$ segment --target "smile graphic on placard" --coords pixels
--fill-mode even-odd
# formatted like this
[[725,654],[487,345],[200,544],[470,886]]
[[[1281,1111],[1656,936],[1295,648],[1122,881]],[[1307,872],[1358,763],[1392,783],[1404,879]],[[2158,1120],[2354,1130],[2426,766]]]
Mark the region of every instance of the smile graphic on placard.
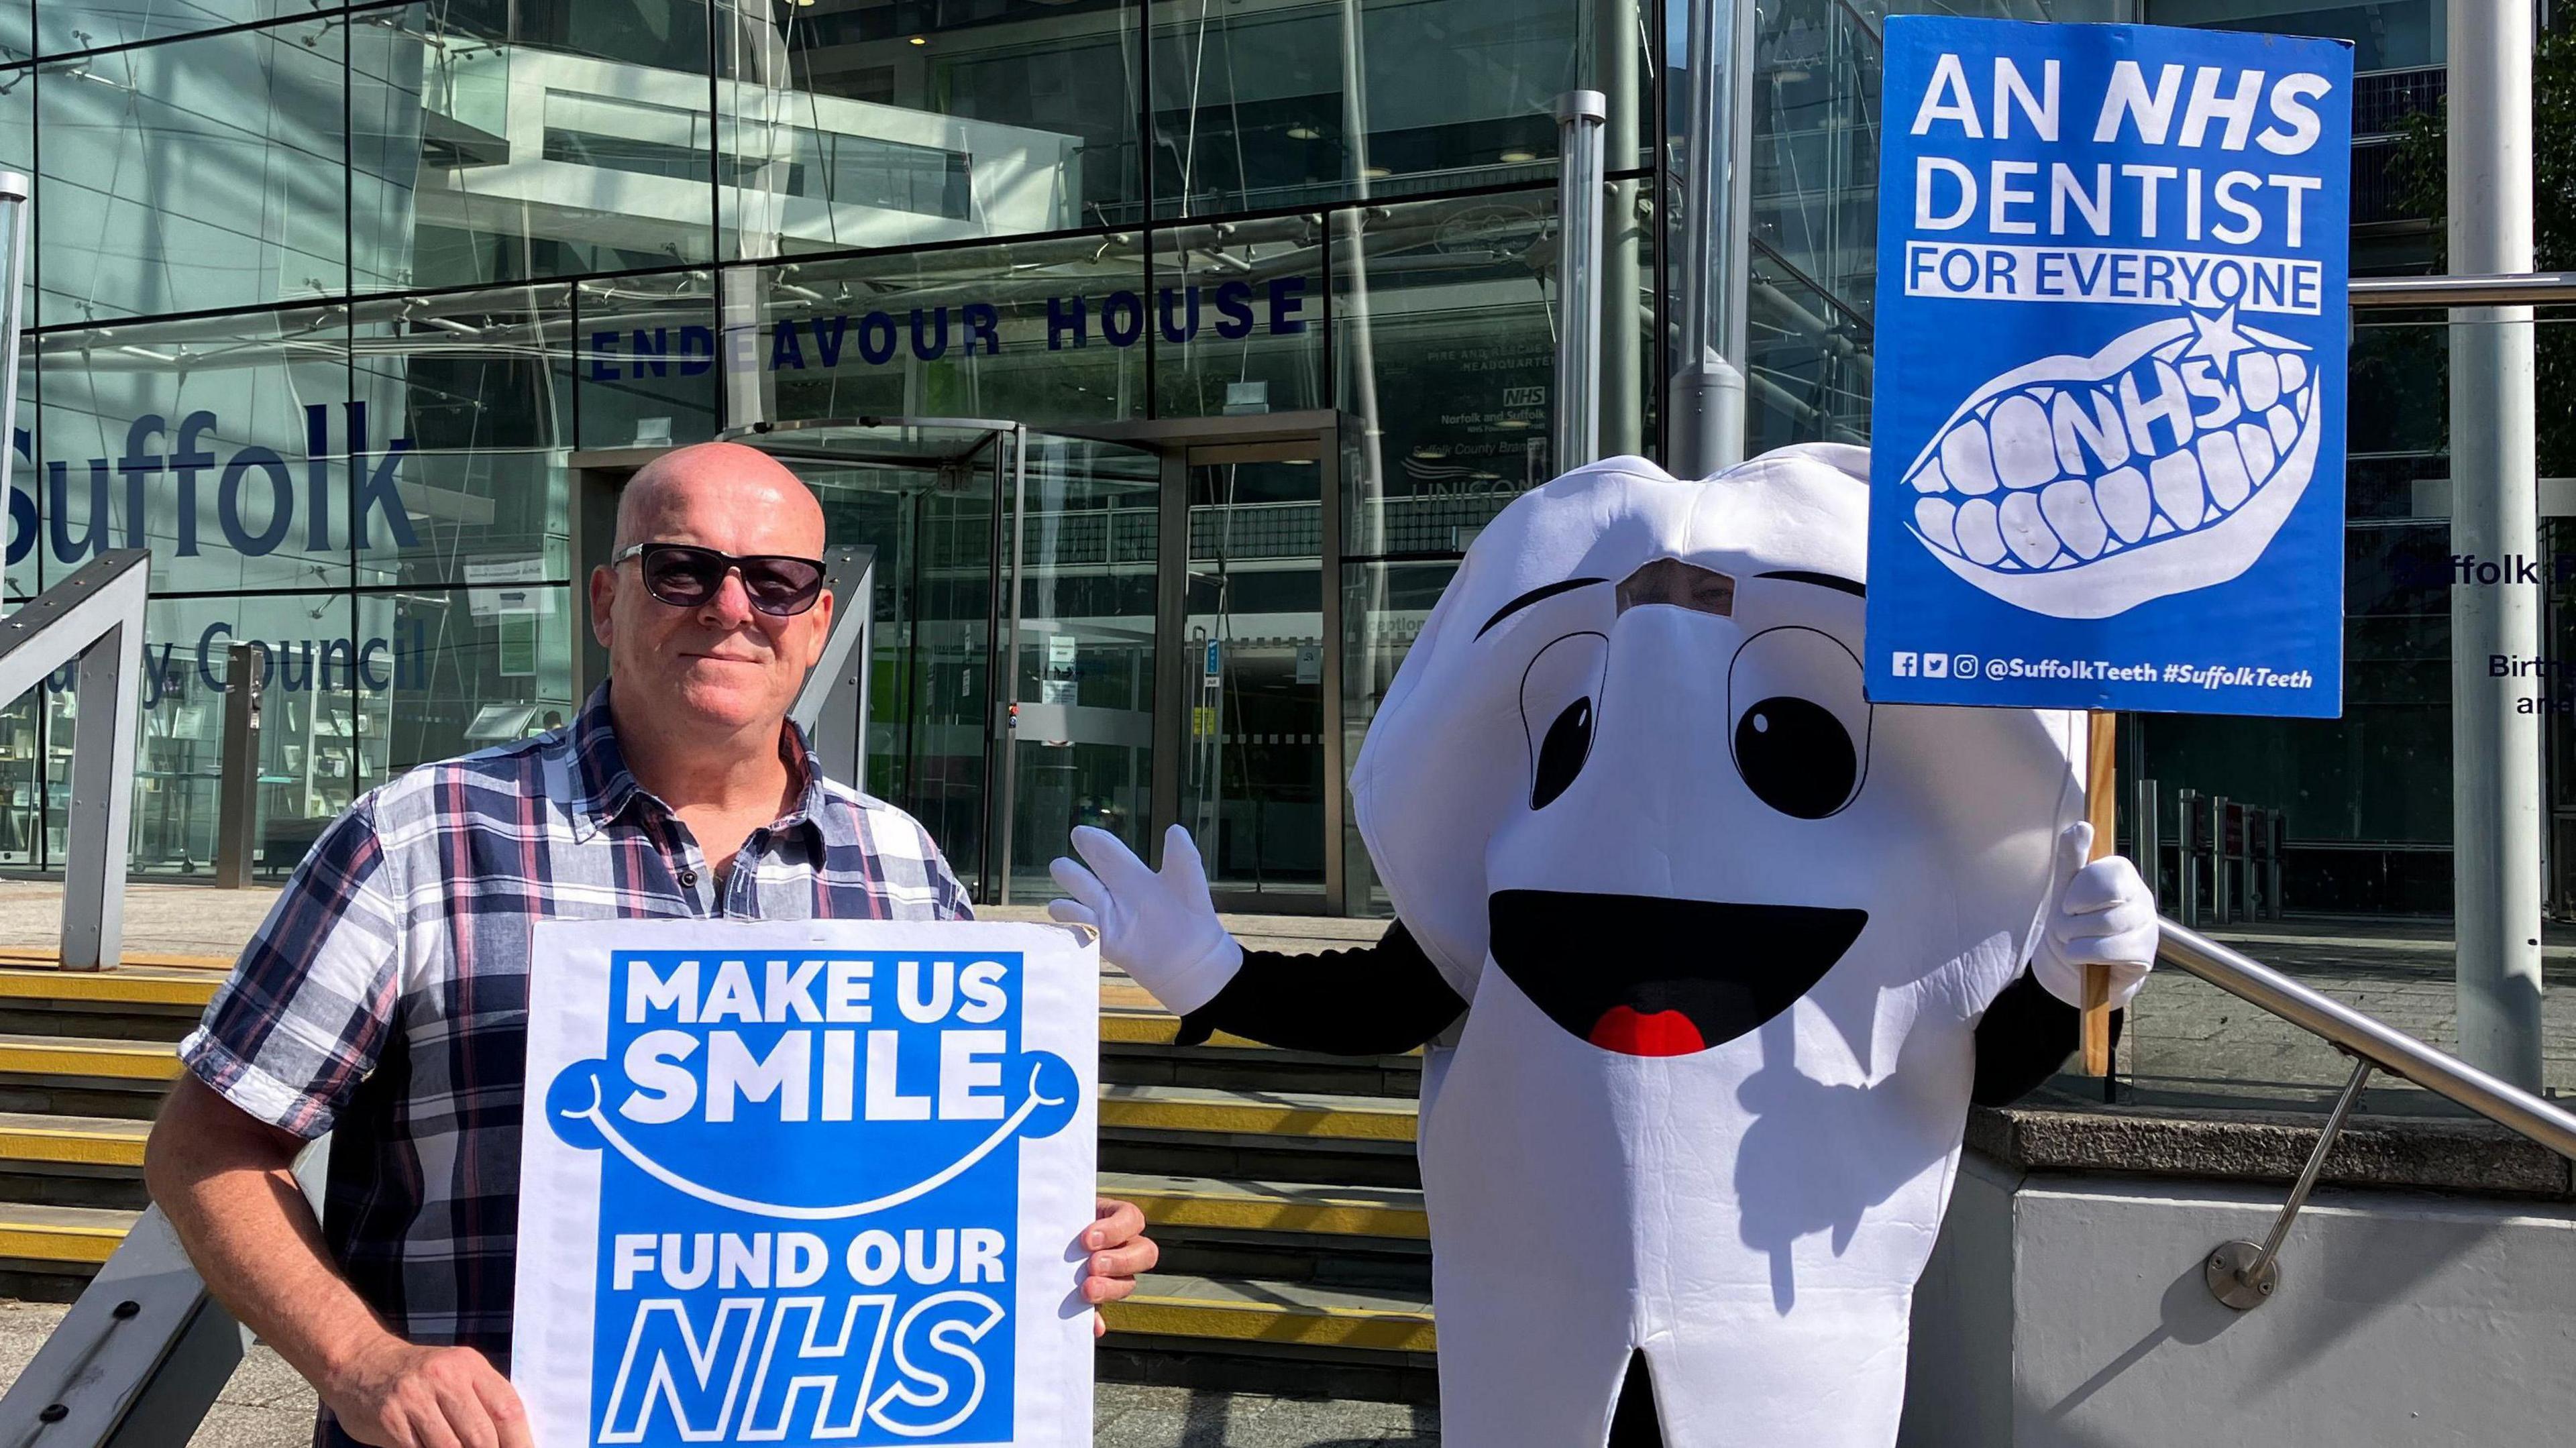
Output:
[[1916,494],[1909,527],[1937,559],[1983,592],[2025,609],[2066,619],[2104,619],[2151,600],[2233,580],[2254,564],[2286,521],[2312,476],[2320,439],[2320,383],[2303,345],[2241,323],[2233,306],[2215,316],[2192,311],[2127,332],[2090,357],[2048,356],[1985,382],[1958,407],[1902,477]]

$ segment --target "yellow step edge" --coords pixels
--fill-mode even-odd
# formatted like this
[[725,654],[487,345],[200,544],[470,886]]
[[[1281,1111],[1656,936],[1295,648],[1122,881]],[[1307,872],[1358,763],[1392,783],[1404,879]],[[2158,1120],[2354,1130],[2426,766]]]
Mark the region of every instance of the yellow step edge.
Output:
[[152,1005],[176,1005],[200,1009],[210,1001],[221,982],[212,978],[194,979],[164,975],[142,975],[123,971],[67,972],[0,965],[0,1000],[25,999]]
[[1306,1201],[1106,1185],[1102,1188],[1135,1203],[1154,1226],[1412,1239],[1428,1239],[1427,1212],[1360,1201]]
[[1098,1122],[1104,1127],[1364,1141],[1413,1142],[1417,1119],[1411,1109],[1365,1110],[1262,1101],[1256,1098],[1201,1099],[1106,1095],[1099,1101]]
[[133,1133],[17,1127],[0,1128],[0,1162],[42,1162],[90,1166],[142,1167],[147,1123],[137,1122]]
[[155,1082],[174,1080],[180,1069],[174,1046],[168,1043],[135,1043],[130,1046],[99,1043],[64,1044],[38,1043],[23,1039],[0,1044],[0,1073]]
[[[126,951],[120,954],[119,965],[174,968],[227,972],[236,964],[235,957],[202,954]],[[57,948],[20,945],[0,945],[0,964],[60,968],[60,953]],[[107,973],[103,972],[72,972],[83,975]]]
[[93,1266],[104,1264],[126,1236],[122,1228],[43,1225],[11,1222],[0,1218],[0,1257],[25,1261]]
[[1174,1337],[1423,1353],[1436,1352],[1436,1331],[1429,1312],[1251,1303],[1229,1300],[1155,1296],[1141,1290],[1133,1297],[1102,1307],[1103,1316],[1112,1331]]

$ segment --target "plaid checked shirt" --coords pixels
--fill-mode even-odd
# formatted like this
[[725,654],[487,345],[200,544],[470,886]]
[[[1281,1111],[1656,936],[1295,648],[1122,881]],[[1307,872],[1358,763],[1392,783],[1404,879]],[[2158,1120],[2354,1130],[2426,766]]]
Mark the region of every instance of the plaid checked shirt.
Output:
[[[900,810],[819,776],[801,733],[789,725],[780,750],[804,783],[797,808],[747,839],[721,888],[686,827],[627,771],[601,687],[570,726],[512,745],[418,768],[359,799],[305,858],[179,1054],[199,1080],[254,1117],[306,1138],[334,1131],[323,1230],[333,1256],[363,1298],[409,1341],[482,1348],[507,1372],[511,1332],[530,924],[539,918],[964,919],[972,913],[962,890],[921,825]],[[325,1414],[319,1442],[344,1442]]]

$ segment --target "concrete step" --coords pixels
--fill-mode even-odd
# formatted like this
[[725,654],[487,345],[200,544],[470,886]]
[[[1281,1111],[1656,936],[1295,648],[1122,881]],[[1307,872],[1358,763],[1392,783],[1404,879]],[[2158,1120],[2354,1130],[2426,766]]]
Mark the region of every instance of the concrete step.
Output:
[[1233,1181],[1112,1172],[1100,1179],[1101,1193],[1138,1202],[1161,1249],[1162,1272],[1188,1276],[1279,1281],[1330,1287],[1428,1293],[1431,1281],[1426,1219],[1419,1191],[1402,1188],[1325,1187],[1298,1183]]
[[0,1035],[0,1111],[106,1117],[150,1118],[180,1067],[170,1042],[13,1033]]
[[133,1210],[66,1207],[0,1200],[0,1295],[24,1301],[72,1301],[120,1243],[140,1212]]
[[138,1210],[148,1203],[141,1170],[150,1122],[130,1117],[96,1117],[14,1112],[0,1114],[0,1200],[50,1207]]
[[1103,1378],[1298,1396],[1428,1402],[1436,1399],[1436,1335],[1427,1291],[1332,1287],[1267,1280],[1216,1278],[1157,1272],[1143,1280],[1136,1295],[1103,1309],[1109,1330],[1096,1363]]
[[1414,1150],[1415,1102],[1386,1096],[1104,1084],[1099,1103],[1101,1170],[1242,1181],[1263,1181],[1406,1188],[1420,1185]]

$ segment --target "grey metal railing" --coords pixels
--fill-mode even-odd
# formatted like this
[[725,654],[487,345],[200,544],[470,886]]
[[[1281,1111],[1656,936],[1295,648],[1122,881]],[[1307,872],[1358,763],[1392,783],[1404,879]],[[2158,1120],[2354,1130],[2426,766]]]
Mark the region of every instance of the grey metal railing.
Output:
[[2204,1264],[2204,1277],[2214,1297],[2239,1311],[2259,1306],[2278,1290],[2280,1249],[2373,1072],[2382,1070],[2429,1090],[2576,1162],[2576,1115],[2412,1037],[2168,918],[2164,921],[2158,958],[2328,1042],[2355,1061],[2351,1072],[2290,1195],[2263,1243],[2231,1240],[2214,1249]]
[[77,663],[60,959],[65,970],[91,971],[114,966],[120,959],[123,899],[127,868],[148,573],[148,550],[116,549],[101,553],[67,578],[22,605],[0,625],[0,704],[21,697],[68,663]]

